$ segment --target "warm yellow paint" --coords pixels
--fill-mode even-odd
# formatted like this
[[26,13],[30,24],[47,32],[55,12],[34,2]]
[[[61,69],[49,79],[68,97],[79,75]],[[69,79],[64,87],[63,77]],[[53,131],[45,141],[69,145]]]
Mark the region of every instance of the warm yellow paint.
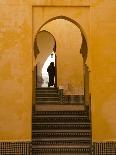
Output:
[[32,31],[31,24],[31,7],[29,6],[18,6],[12,5],[14,6],[6,5],[1,5],[0,8],[0,141],[13,140],[30,140],[31,138],[31,124],[32,90],[32,36],[31,29]]
[[6,4],[15,5],[19,4],[17,5],[23,5],[21,4],[25,5],[25,4],[29,5],[33,5],[46,6],[52,6],[50,5],[57,6],[89,6],[90,4],[90,0],[77,0],[79,1],[75,0],[6,0],[2,1],[4,0],[0,0],[0,4]]
[[[43,23],[49,19],[54,16],[61,15],[67,16],[78,22],[82,27],[86,35],[87,40],[89,49],[89,59],[88,63],[91,70],[90,79],[91,84],[92,104],[92,121],[93,141],[99,141],[116,140],[116,116],[115,112],[116,106],[116,69],[116,40],[116,0],[80,0],[75,2],[75,0],[32,0],[0,0],[0,69],[0,140],[4,141],[11,140],[31,140],[31,116],[32,94],[32,52],[33,47],[32,42],[32,23],[33,25],[33,39],[38,29]],[[32,5],[36,6],[33,10],[33,17],[38,16],[38,23],[34,25],[35,18],[32,19]],[[48,6],[52,5],[60,6],[58,7],[39,7],[39,5],[48,5]],[[72,5],[79,6],[78,7],[68,7]],[[39,10],[36,15],[34,10]],[[85,7],[80,7],[80,6],[87,6]],[[65,7],[61,7],[63,6],[68,5]]]
[[107,0],[93,0],[91,6],[92,4],[91,11],[91,65],[92,69],[91,74],[91,83],[92,103],[92,107],[93,139],[95,141],[99,141],[116,140],[116,68],[116,42],[115,44],[116,36],[116,1],[112,0],[110,2]]

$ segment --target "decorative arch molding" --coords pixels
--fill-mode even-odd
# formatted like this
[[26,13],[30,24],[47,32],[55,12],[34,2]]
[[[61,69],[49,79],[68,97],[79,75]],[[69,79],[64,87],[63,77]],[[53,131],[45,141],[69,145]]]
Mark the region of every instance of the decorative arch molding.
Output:
[[[70,22],[79,28],[81,33],[82,39],[82,43],[81,47],[80,52],[82,55],[83,59],[84,79],[84,95],[85,105],[89,105],[90,103],[90,99],[89,84],[89,71],[90,73],[88,65],[86,63],[88,53],[88,49],[87,38],[86,34],[82,26],[76,21],[71,18],[66,16],[60,15],[61,16],[56,16],[52,18],[51,18],[41,25],[41,26],[38,30],[35,36],[34,45],[34,50],[35,60],[37,56],[40,52],[38,48],[37,50],[37,44],[36,39],[39,32],[41,32],[41,29],[48,23],[58,19],[63,19]],[[56,49],[56,41],[55,44],[54,49]]]
[[72,23],[78,27],[80,29],[82,38],[82,43],[80,52],[82,55],[84,62],[85,63],[87,58],[88,48],[87,41],[87,37],[85,33],[85,32],[80,24],[76,21],[71,18],[67,17],[68,16],[64,16],[60,15],[62,16],[56,16],[52,18],[51,18],[44,23],[38,30],[35,37],[34,46],[34,51],[35,59],[39,53],[39,50],[37,48],[37,44],[36,39],[39,32],[41,32],[41,29],[48,23],[55,20],[59,19],[63,19],[68,21]]

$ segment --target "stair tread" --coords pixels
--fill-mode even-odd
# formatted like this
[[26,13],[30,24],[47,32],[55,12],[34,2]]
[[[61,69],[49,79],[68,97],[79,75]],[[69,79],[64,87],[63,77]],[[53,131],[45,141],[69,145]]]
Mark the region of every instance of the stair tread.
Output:
[[40,100],[42,101],[36,100],[36,104],[39,103],[40,104],[47,103],[51,104],[52,103],[59,103],[59,100],[56,101],[54,100],[49,101],[51,100]]
[[72,115],[67,115],[69,116],[65,115],[53,115],[47,116],[49,115],[42,115],[44,116],[40,115],[36,115],[36,113],[33,117],[37,118],[35,117],[39,118],[37,117],[42,118],[78,118],[76,119],[81,118],[88,118],[88,116],[86,115],[82,115],[84,116],[81,115],[77,115],[79,116],[75,115],[74,116]]
[[86,129],[84,130],[79,130],[81,129],[77,130],[71,130],[71,131],[67,129],[68,130],[50,130],[46,131],[40,130],[33,130],[32,132],[36,133],[37,132],[43,132],[41,133],[46,132],[44,133],[48,132],[46,133],[52,133],[50,132],[54,133],[52,132],[57,133],[58,132],[59,133],[63,133],[61,132],[65,133],[69,133],[69,132],[73,133],[77,132],[75,133],[80,132],[89,132],[91,131]]
[[[87,152],[82,153],[78,152],[80,153],[75,152],[77,153],[72,152],[71,154],[71,152],[69,153],[65,152],[67,153],[63,152],[65,153],[58,152],[60,153],[55,153],[55,155],[86,155],[90,155],[90,153],[85,153]],[[39,152],[37,153],[36,151],[36,154],[33,150],[32,152],[33,155],[53,155],[54,155],[54,152],[50,152],[49,154],[48,151],[47,154],[46,153],[46,152],[44,153],[39,154],[41,153]],[[34,152],[34,154],[33,153]]]
[[54,146],[51,146],[53,145],[49,146],[44,145],[42,146],[36,145],[32,145],[33,148],[53,148],[51,149],[60,148],[69,148],[67,149],[72,148],[90,148],[92,146],[89,144],[85,144],[87,145],[72,145],[74,146],[70,145],[61,146],[63,145],[56,146],[58,145]]
[[70,112],[72,116],[73,115],[78,115],[73,113],[88,113],[84,110],[78,110],[80,111],[74,110],[76,111],[72,110],[74,111],[36,111],[36,113],[44,113],[42,114],[46,113],[50,113],[46,115],[55,115],[52,113],[56,113],[54,114],[59,113],[60,115],[64,115],[65,112],[65,116],[67,114],[68,116]]
[[58,94],[56,95],[60,94],[56,91],[49,91],[51,92],[44,91],[46,92],[40,91],[36,91],[36,94],[44,94],[42,95],[46,94],[50,94],[51,96],[51,94],[55,95]]
[[53,98],[57,99],[55,98],[59,99],[59,96],[36,96],[36,99],[42,99],[40,98],[45,99],[49,99]]
[[63,138],[65,137],[56,137],[58,138],[53,137],[51,138],[33,138],[33,140],[46,141],[57,141],[64,140],[62,141],[69,140],[78,140],[76,141],[81,140],[91,140],[91,137],[77,137],[79,138],[75,137],[72,138],[68,137]]
[[83,124],[90,124],[90,122],[86,122],[84,121],[82,122],[34,122],[31,124],[41,124],[42,126],[42,124],[46,125],[50,124],[51,125],[61,125],[59,124],[64,125],[69,125],[69,124],[71,125],[76,124],[76,125],[80,124],[78,125]]

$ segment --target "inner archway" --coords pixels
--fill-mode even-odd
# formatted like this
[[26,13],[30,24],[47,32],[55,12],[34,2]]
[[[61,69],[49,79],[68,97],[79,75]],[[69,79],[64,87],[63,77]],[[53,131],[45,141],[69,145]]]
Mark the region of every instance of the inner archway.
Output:
[[[48,82],[48,75],[46,74],[48,63],[50,63],[50,61],[51,61],[55,62],[55,49],[56,43],[55,39],[53,35],[47,31],[43,30],[44,31],[40,31],[37,36],[36,41],[37,45],[37,49],[41,52],[38,54],[37,61],[37,74],[36,72],[37,76],[36,75],[37,79],[37,87],[47,87],[47,83],[45,82]],[[54,58],[52,58],[51,59],[51,54],[53,54],[52,56],[54,56]],[[42,71],[43,68],[43,73]]]
[[[51,62],[54,62],[54,66],[55,64],[55,55],[54,50],[48,57],[44,64],[42,68],[42,76],[43,80],[42,87],[48,87],[49,79],[49,78],[48,74],[47,69]],[[54,78],[54,80],[55,80],[55,79]]]
[[[64,16],[58,16],[53,18],[52,18],[44,23],[40,28],[38,31],[39,32],[42,30],[46,30],[53,34],[52,31],[49,30],[45,28],[47,25],[54,21],[58,21],[56,20],[61,19],[65,21],[69,22],[73,25],[77,27],[80,31],[80,34],[82,39],[82,43],[80,49],[81,56],[83,59],[82,58],[83,62],[82,66],[83,68],[83,76],[84,84],[83,88],[84,92],[83,94],[85,94],[85,92],[89,92],[88,90],[86,91],[86,88],[89,88],[85,85],[88,85],[88,82],[86,78],[86,74],[88,71],[88,69],[86,69],[86,62],[88,49],[87,47],[87,43],[84,31],[83,30],[79,23],[78,23],[72,19],[69,18]],[[72,88],[71,83],[70,85],[70,81],[68,84],[68,88],[71,90]],[[38,55],[39,51],[36,50],[35,53],[35,57]],[[81,92],[82,91],[78,90],[78,93],[81,94]],[[55,37],[54,34],[53,36]],[[77,90],[76,93],[77,95]],[[73,93],[75,93],[74,91]],[[62,85],[61,86],[62,88]]]

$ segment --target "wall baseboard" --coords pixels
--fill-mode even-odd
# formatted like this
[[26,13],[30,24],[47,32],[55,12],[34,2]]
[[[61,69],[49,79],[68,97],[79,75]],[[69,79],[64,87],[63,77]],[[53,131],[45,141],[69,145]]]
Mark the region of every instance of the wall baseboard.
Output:
[[31,151],[31,142],[0,142],[0,154],[3,155],[30,155]]
[[105,142],[93,142],[93,155],[116,155],[116,141],[107,141]]

